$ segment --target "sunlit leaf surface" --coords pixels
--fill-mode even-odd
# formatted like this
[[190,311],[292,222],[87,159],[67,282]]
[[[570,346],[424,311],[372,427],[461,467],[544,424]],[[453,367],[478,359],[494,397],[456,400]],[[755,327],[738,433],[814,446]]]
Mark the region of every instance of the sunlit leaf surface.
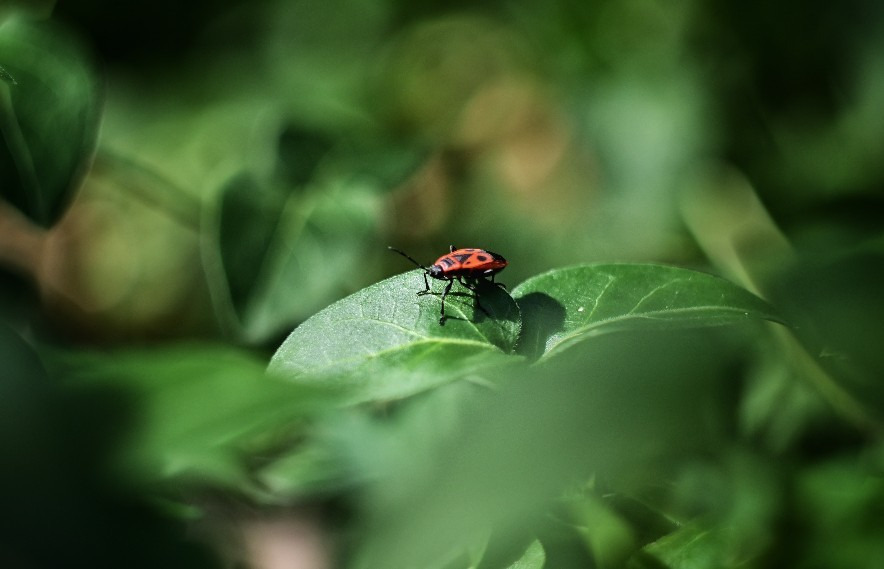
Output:
[[[520,326],[518,307],[506,293],[493,286],[480,288],[482,310],[476,307],[474,297],[456,283],[446,300],[446,321],[444,326],[439,324],[440,300],[436,295],[416,295],[424,286],[422,271],[416,270],[393,277],[364,289],[326,308],[295,329],[274,355],[269,370],[299,381],[326,381],[352,394],[355,399],[382,399],[402,397],[455,379],[479,373],[486,365],[497,365],[514,350]],[[435,280],[431,285],[440,294],[445,283]]]

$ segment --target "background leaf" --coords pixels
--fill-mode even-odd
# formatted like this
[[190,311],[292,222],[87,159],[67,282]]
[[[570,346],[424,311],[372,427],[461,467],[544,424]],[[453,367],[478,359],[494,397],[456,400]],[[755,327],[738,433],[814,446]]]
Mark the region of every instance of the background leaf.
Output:
[[819,251],[812,256],[806,256],[784,266],[783,274],[772,284],[772,296],[790,320],[798,323],[796,334],[808,346],[811,353],[820,355],[818,362],[855,398],[873,411],[878,418],[884,417],[884,356],[881,349],[881,340],[884,336],[884,298],[881,293],[884,282],[884,238],[851,250],[837,252]]
[[514,288],[512,293],[523,313],[524,323],[520,351],[534,357],[549,356],[590,337],[630,327],[670,328],[719,325],[760,318],[778,320],[771,307],[764,301],[731,282],[706,273],[673,267],[648,264],[596,264],[554,270],[529,279]]
[[353,279],[361,276],[367,259],[371,258],[368,246],[377,230],[377,213],[381,202],[375,187],[351,181],[337,180],[321,186],[288,193],[260,184],[246,176],[240,176],[225,185],[218,208],[210,208],[209,234],[203,244],[203,254],[213,288],[213,301],[223,325],[250,343],[261,342],[280,333],[342,295]]
[[57,25],[31,23],[23,19],[13,18],[0,23],[0,58],[7,73],[15,82],[0,82],[0,129],[6,144],[0,146],[0,196],[14,205],[35,222],[45,226],[51,225],[63,212],[85,169],[95,145],[99,120],[99,96],[97,80],[86,52],[69,32]]
[[[416,292],[424,289],[423,271],[414,270],[372,285],[326,308],[299,326],[285,341],[272,358],[269,370],[301,382],[330,384],[357,400],[395,399],[466,376],[480,374],[484,367],[499,364],[509,358],[515,346],[520,326],[519,313],[514,301],[503,291],[492,285],[480,288],[482,305],[490,315],[474,308],[474,300],[456,283],[446,301],[446,313],[449,317],[444,326],[439,325],[440,299],[434,295],[417,296]],[[440,293],[444,283],[435,280],[430,286]]]

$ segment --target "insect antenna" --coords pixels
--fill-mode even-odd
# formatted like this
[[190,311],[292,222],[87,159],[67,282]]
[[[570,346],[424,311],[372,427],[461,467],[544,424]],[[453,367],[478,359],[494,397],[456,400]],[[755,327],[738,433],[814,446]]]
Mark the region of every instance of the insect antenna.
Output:
[[418,267],[426,271],[429,269],[418,262],[406,253],[402,251],[391,246],[388,246],[388,249],[394,252],[398,253],[409,260]]

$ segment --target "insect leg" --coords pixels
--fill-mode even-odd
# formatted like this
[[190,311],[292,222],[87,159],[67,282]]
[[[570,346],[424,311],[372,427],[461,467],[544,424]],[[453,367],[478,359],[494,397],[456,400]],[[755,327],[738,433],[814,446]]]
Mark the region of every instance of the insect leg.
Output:
[[488,316],[491,316],[489,312],[482,306],[479,299],[478,288],[477,284],[471,283],[465,280],[463,276],[459,276],[458,280],[462,286],[473,292],[473,297],[475,300],[476,306],[484,313]]
[[447,284],[441,296],[441,316],[439,321],[440,325],[444,325],[446,318],[444,310],[445,306],[445,299],[452,287],[454,279],[449,279]]
[[427,273],[425,272],[423,276],[425,283],[425,290],[417,292],[417,296],[418,294],[420,296],[431,293],[430,288],[429,282],[427,278]]
[[459,275],[458,280],[462,286],[473,292],[476,292],[477,288],[476,284],[470,282],[465,280],[464,276],[460,276]]

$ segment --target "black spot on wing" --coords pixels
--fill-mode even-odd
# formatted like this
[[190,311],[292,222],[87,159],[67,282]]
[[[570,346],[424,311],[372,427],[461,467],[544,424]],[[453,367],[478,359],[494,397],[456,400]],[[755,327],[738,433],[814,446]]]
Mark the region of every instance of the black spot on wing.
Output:
[[484,252],[488,254],[497,262],[498,262],[506,264],[507,260],[501,255],[490,251],[486,251]]

